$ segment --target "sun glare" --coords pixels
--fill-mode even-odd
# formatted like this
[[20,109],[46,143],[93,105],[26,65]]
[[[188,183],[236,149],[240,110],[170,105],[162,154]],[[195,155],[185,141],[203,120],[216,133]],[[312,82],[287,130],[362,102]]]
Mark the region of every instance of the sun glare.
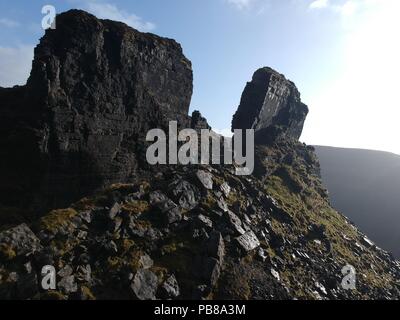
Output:
[[311,101],[307,101],[312,109],[309,122],[313,125],[306,127],[304,141],[315,144],[330,144],[336,146],[369,148],[394,152],[400,154],[400,128],[399,124],[400,110],[400,100],[398,96],[400,71],[400,20],[397,16],[400,12],[400,0],[364,0],[354,2],[352,17],[342,15],[344,34],[343,58],[344,64],[340,76],[331,83]]

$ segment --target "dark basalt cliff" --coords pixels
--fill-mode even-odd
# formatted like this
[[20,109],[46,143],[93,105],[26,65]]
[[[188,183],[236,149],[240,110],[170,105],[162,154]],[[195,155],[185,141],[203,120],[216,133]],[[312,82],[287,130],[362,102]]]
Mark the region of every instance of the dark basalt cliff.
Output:
[[[232,165],[202,165],[150,167],[143,161],[145,151],[144,136],[149,128],[164,127],[169,120],[177,120],[181,127],[208,128],[207,121],[196,111],[191,118],[187,114],[192,88],[192,73],[189,62],[176,42],[136,31],[120,23],[101,20],[81,11],[75,10],[59,15],[56,31],[48,31],[36,49],[32,72],[26,86],[0,90],[0,299],[332,299],[400,299],[400,263],[375,245],[341,214],[331,207],[319,174],[319,163],[313,149],[298,141],[308,109],[301,101],[296,86],[270,68],[259,69],[246,87],[239,109],[233,119],[232,128],[256,128],[256,170],[252,176],[237,176]],[[40,286],[42,266],[52,265],[56,272],[56,289],[46,291]],[[342,269],[347,265],[354,266],[356,273],[355,290],[347,290],[342,285]],[[32,213],[31,206],[47,207],[68,202],[62,209]]]
[[25,87],[0,90],[2,104],[0,110],[0,188],[1,200],[13,204],[22,200],[42,206],[61,206],[110,183],[129,181],[144,164],[143,153],[145,135],[150,128],[165,128],[170,120],[176,120],[184,127],[191,126],[188,113],[192,90],[192,74],[191,63],[183,54],[180,45],[173,40],[162,38],[152,34],[141,33],[121,23],[99,19],[82,11],[72,10],[58,16],[57,30],[48,30],[36,48],[31,74]]
[[242,95],[241,101],[238,109],[232,120],[232,129],[246,129],[253,128],[256,132],[256,139],[263,143],[278,135],[284,135],[295,139],[299,139],[302,132],[305,119],[308,113],[308,107],[301,102],[300,95],[295,85],[281,74],[270,68],[265,67],[256,71],[253,76],[252,81],[248,82]]

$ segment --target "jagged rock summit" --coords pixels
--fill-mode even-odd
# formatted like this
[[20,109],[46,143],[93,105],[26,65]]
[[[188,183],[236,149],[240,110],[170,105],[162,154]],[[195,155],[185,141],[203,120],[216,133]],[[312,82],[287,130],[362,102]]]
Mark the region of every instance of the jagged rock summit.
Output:
[[305,104],[301,102],[300,94],[294,83],[286,79],[283,75],[268,67],[264,67],[257,70],[254,74],[251,81],[247,83],[241,98],[239,107],[232,120],[232,130],[237,129],[254,129],[256,132],[257,141],[262,143],[264,141],[271,141],[278,133],[296,139],[300,138],[303,128],[304,122],[308,113],[308,108]]
[[[257,170],[250,176],[236,176],[234,165],[180,165],[151,170],[140,161],[144,153],[143,136],[148,128],[161,127],[169,120],[177,120],[179,125],[196,129],[209,128],[207,121],[196,111],[190,118],[187,114],[192,85],[192,74],[190,64],[175,41],[140,33],[120,23],[101,20],[81,11],[72,10],[59,16],[56,31],[48,31],[37,48],[31,76],[26,86],[0,90],[0,174],[0,299],[306,299],[400,299],[400,263],[374,244],[341,214],[332,208],[319,175],[319,164],[313,149],[298,141],[307,110],[293,84],[271,69],[260,69],[247,86],[232,128],[256,128],[259,142],[255,151]],[[45,206],[68,201],[83,194],[81,199],[52,210],[30,214],[30,199]],[[41,286],[43,266],[54,266],[56,288],[50,291]],[[356,288],[348,291],[343,285],[343,268],[350,265],[356,269]],[[108,183],[106,187],[96,192],[91,191]]]
[[57,29],[48,30],[36,48],[31,73],[26,86],[0,90],[2,105],[0,109],[0,188],[1,200],[11,203],[37,203],[49,207],[63,205],[95,190],[115,182],[124,182],[133,178],[138,170],[145,165],[144,139],[148,130],[154,128],[167,128],[169,120],[175,120],[183,127],[190,127],[191,120],[188,114],[193,85],[191,62],[183,55],[181,46],[173,40],[135,30],[122,23],[108,20],[101,20],[90,14],[79,10],[71,10],[57,16]]

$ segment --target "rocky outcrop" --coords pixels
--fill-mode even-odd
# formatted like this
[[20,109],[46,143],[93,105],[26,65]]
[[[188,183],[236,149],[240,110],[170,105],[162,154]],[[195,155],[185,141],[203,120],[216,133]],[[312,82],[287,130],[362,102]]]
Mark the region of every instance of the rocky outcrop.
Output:
[[282,75],[270,68],[265,67],[256,71],[253,76],[252,81],[247,83],[241,98],[239,107],[232,120],[232,130],[237,129],[254,129],[257,142],[262,143],[272,141],[278,135],[293,138],[298,140],[301,135],[305,119],[308,113],[308,107],[300,101],[300,94],[293,82],[289,81]]
[[0,110],[0,200],[13,204],[23,201],[47,207],[61,206],[110,183],[127,181],[133,178],[138,170],[146,165],[143,151],[145,137],[148,130],[154,128],[166,128],[169,120],[177,120],[182,127],[190,127],[191,122],[188,112],[192,91],[192,74],[191,63],[183,54],[180,45],[173,40],[139,32],[122,23],[99,19],[83,11],[71,10],[57,16],[57,29],[47,30],[36,49],[31,73],[26,86],[0,90],[1,105]]
[[[244,92],[241,105],[233,120],[233,128],[254,128],[259,142],[255,151],[257,168],[252,176],[236,176],[234,165],[181,165],[152,169],[141,162],[144,152],[144,135],[149,128],[166,126],[168,120],[177,120],[179,125],[200,130],[208,127],[207,121],[196,111],[191,118],[187,114],[192,85],[190,64],[174,41],[140,33],[120,23],[100,20],[81,11],[71,11],[59,16],[56,31],[48,31],[37,48],[31,76],[26,86],[0,90],[1,105],[0,130],[1,200],[24,208],[18,212],[0,202],[0,299],[276,299],[400,299],[400,263],[373,243],[341,214],[332,208],[319,176],[319,164],[312,148],[298,142],[307,110],[293,84],[271,69],[266,68],[258,70]],[[28,195],[40,205],[51,206],[82,194],[89,193],[64,207],[27,218],[25,209],[31,205]],[[56,288],[50,290],[42,285],[43,267],[54,270]],[[356,270],[356,287],[348,291],[342,271]],[[91,192],[105,184],[111,184],[96,192]]]
[[[242,299],[399,299],[400,291],[397,282],[400,277],[400,264],[388,254],[375,246],[340,214],[330,208],[328,201],[316,192],[317,177],[300,170],[293,170],[284,174],[281,169],[264,181],[253,176],[239,177],[232,174],[230,168],[203,166],[201,178],[205,176],[213,181],[212,185],[201,183],[197,166],[170,168],[162,174],[138,183],[113,185],[93,197],[85,198],[66,209],[52,211],[34,223],[31,228],[23,224],[0,233],[0,299]],[[56,267],[56,290],[44,290],[40,284],[42,279],[41,270],[46,264]],[[347,290],[342,287],[342,267],[351,264],[357,271],[357,290]],[[293,168],[306,168],[305,161],[298,156]],[[291,188],[292,180],[303,187],[295,194]],[[313,206],[308,208],[302,198]]]
[[207,129],[211,129],[211,128],[208,124],[207,120],[203,117],[199,111],[195,110],[196,111],[193,111],[191,118],[191,128],[192,128],[196,130]]

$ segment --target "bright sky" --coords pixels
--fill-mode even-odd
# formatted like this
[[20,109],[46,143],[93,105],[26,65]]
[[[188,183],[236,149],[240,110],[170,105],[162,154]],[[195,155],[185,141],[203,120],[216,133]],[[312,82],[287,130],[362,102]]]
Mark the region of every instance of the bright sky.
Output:
[[53,4],[59,13],[71,8],[80,8],[90,11],[100,17],[122,21],[143,31],[149,31],[175,39],[182,44],[185,53],[192,62],[194,71],[194,92],[191,109],[199,109],[207,118],[213,127],[225,131],[230,127],[231,116],[236,110],[245,84],[257,68],[270,65],[296,83],[301,93],[303,101],[310,106],[310,114],[305,125],[302,141],[313,144],[374,149],[394,152],[400,154],[400,102],[399,96],[400,54],[400,0],[145,0],[55,0],[37,1],[16,0],[12,1],[0,0],[0,86],[10,86],[25,83],[29,74],[34,47],[43,33],[40,26],[42,17],[41,9],[44,4]]

